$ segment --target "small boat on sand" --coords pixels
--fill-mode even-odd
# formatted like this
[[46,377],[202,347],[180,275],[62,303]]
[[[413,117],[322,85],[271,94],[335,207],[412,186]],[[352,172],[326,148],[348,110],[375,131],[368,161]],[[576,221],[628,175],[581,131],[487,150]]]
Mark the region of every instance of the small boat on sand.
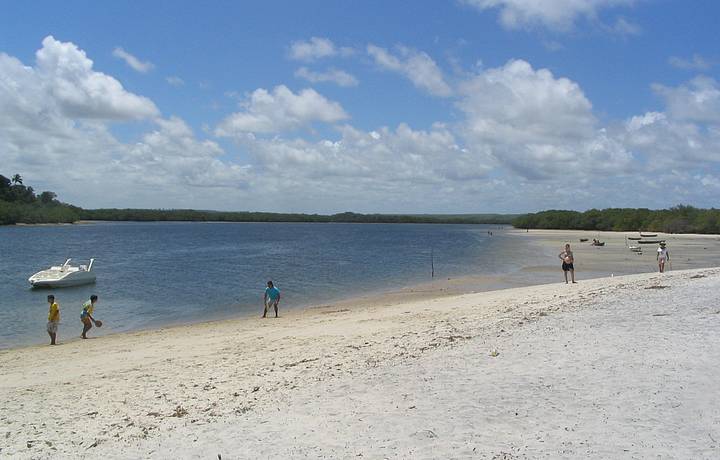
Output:
[[640,244],[656,244],[665,243],[665,240],[641,240],[637,242]]
[[48,269],[40,271],[31,276],[28,280],[33,287],[68,287],[94,283],[96,280],[95,273],[91,271],[94,261],[91,257],[88,265],[82,265],[76,266],[70,265],[71,259],[67,259],[62,266],[52,266]]
[[632,240],[636,241],[641,239],[641,237],[627,237],[628,240]]
[[579,241],[582,242],[587,242],[588,240],[588,238],[580,238]]
[[644,238],[655,237],[657,237],[657,234],[644,233],[640,233],[640,236]]

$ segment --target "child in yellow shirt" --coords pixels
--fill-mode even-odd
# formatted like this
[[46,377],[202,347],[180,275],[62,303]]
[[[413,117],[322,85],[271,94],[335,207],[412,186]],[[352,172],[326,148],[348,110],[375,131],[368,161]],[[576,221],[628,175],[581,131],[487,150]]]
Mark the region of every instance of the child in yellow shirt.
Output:
[[47,327],[47,331],[50,337],[51,341],[50,345],[56,345],[56,338],[58,327],[60,320],[60,309],[58,303],[56,303],[54,295],[48,295],[47,300],[49,304],[49,310]]

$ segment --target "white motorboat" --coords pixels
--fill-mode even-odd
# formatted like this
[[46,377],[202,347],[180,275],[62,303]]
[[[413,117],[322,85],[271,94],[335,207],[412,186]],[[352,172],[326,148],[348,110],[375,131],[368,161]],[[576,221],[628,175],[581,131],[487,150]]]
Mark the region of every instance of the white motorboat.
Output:
[[88,265],[84,265],[74,266],[70,264],[71,259],[67,259],[62,266],[52,266],[48,269],[38,272],[31,276],[28,280],[33,287],[66,287],[94,283],[96,280],[95,273],[91,271],[93,265],[94,259],[91,258]]

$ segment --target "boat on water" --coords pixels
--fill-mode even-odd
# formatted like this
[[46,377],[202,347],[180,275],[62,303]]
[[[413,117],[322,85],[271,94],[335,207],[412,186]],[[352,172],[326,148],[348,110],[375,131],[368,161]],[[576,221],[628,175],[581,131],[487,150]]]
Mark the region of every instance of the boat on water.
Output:
[[75,266],[70,264],[72,259],[68,258],[62,266],[52,266],[48,269],[40,271],[31,276],[28,280],[32,287],[66,287],[75,286],[93,283],[97,280],[92,268],[95,259],[91,258],[88,265],[81,265]]

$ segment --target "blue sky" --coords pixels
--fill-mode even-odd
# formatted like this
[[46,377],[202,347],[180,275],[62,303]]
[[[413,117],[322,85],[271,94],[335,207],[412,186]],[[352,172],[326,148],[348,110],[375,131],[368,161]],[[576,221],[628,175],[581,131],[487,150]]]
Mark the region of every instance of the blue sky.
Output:
[[454,1],[274,2],[160,2],[134,3],[62,2],[6,3],[0,16],[0,174],[21,174],[38,190],[55,189],[63,200],[87,207],[134,207],[323,212],[523,212],[550,208],[583,209],[594,207],[666,207],[681,203],[713,207],[720,190],[720,86],[718,82],[720,5],[713,1],[589,0],[462,0]]

